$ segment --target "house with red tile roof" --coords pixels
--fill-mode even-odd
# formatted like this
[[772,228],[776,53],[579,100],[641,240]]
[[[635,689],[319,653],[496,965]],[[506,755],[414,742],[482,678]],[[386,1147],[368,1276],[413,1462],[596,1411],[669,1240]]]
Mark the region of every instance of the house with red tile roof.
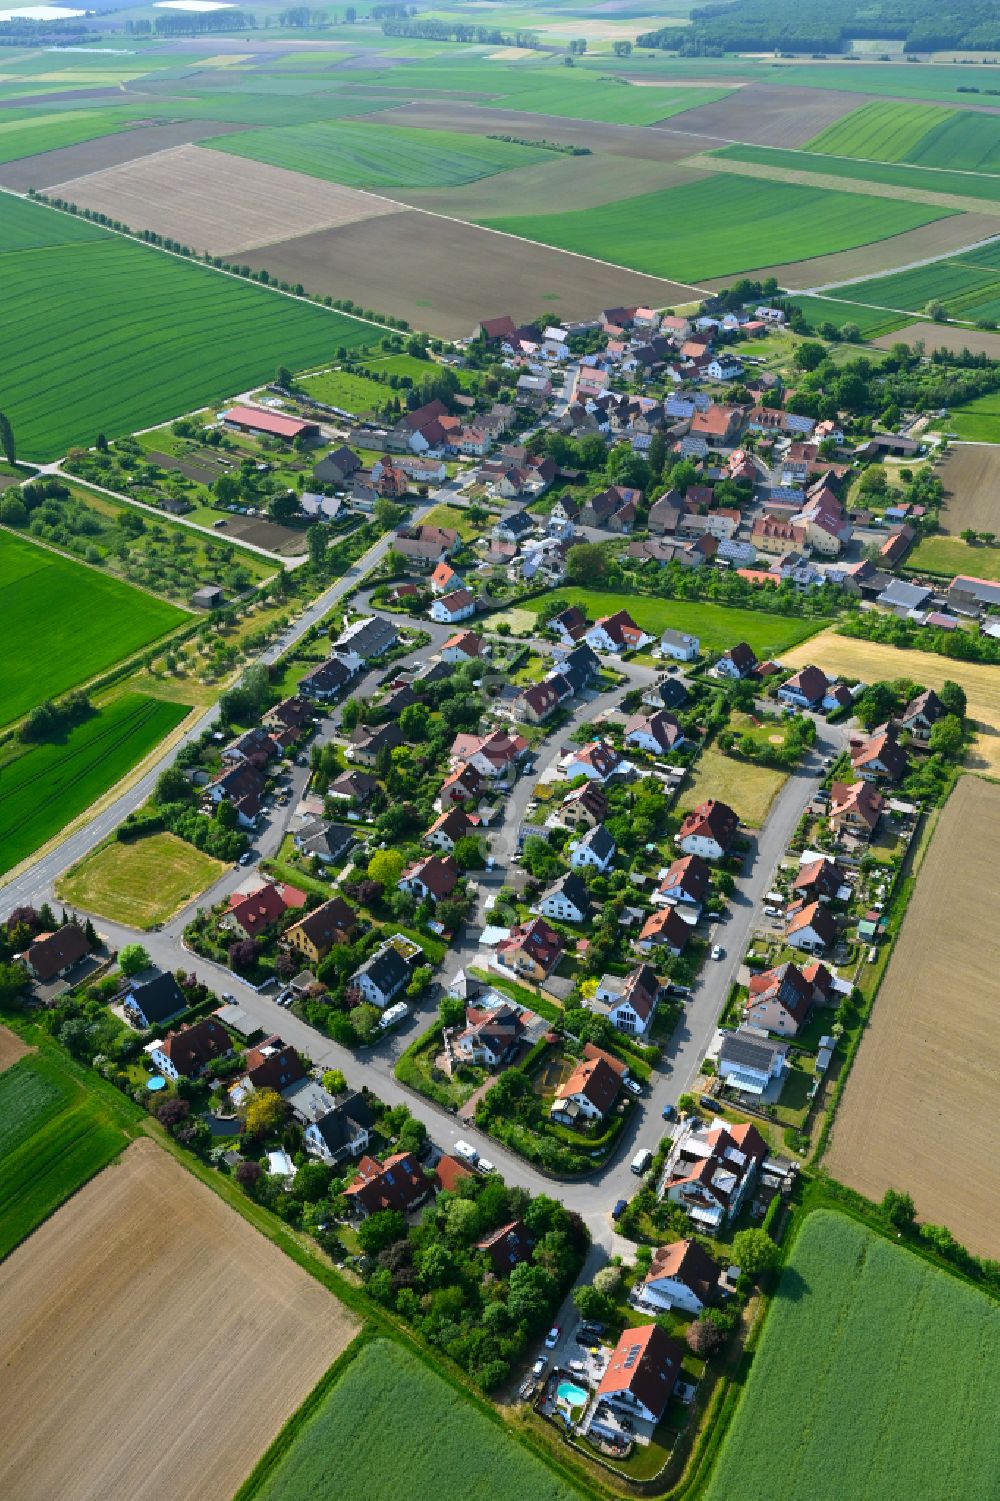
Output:
[[457,735],[452,745],[450,754],[453,760],[470,763],[481,776],[493,778],[503,776],[530,751],[529,742],[521,735],[497,729],[485,736],[463,733]]
[[695,921],[711,889],[711,869],[706,860],[697,855],[687,855],[674,860],[659,884],[653,898],[654,903],[674,905],[682,909],[688,908],[693,910]]
[[543,918],[535,917],[528,923],[516,925],[505,939],[500,940],[495,951],[497,964],[537,984],[546,979],[562,957],[564,946],[559,936]]
[[660,908],[646,918],[636,940],[636,945],[640,953],[647,954],[661,948],[666,950],[676,957],[682,953],[691,935],[691,927],[679,914],[673,905]]
[[[654,1425],[662,1419],[681,1373],[684,1349],[678,1341],[670,1337],[658,1324],[651,1324],[626,1328],[610,1358],[597,1390],[598,1401],[607,1403],[611,1408]],[[599,1433],[603,1427],[620,1438],[621,1434],[616,1423],[602,1425],[598,1409],[590,1424],[590,1431]]]
[[719,860],[729,851],[736,836],[739,825],[738,816],[730,806],[718,800],[710,799],[696,806],[683,820],[675,842],[687,854],[698,855],[706,860]]
[[828,820],[831,828],[838,834],[848,832],[869,840],[877,827],[885,806],[885,799],[869,781],[860,780],[852,784],[846,784],[835,781],[831,786]]
[[788,704],[801,709],[816,709],[821,705],[829,689],[829,681],[823,671],[815,665],[809,665],[798,671],[778,688],[777,697]]
[[195,1078],[213,1061],[230,1056],[233,1050],[230,1035],[221,1024],[211,1017],[183,1028],[150,1046],[149,1057],[162,1074],[173,1081],[180,1077]]
[[636,1301],[664,1313],[676,1307],[688,1313],[698,1314],[707,1306],[719,1300],[721,1268],[696,1240],[683,1239],[655,1248],[646,1275],[636,1289]]
[[[815,982],[807,979],[802,969],[792,962],[788,962],[751,977],[745,1011],[745,1023],[787,1036],[795,1036],[807,1018],[814,1003],[826,999],[826,989],[821,978],[818,992]],[[825,977],[829,975],[824,966],[818,966]]]
[[897,783],[906,775],[909,765],[909,759],[904,748],[899,744],[895,727],[889,723],[866,737],[851,740],[850,754],[852,771],[865,781],[875,783]]
[[279,920],[286,910],[286,904],[275,886],[267,881],[255,891],[244,895],[235,894],[231,896],[225,925],[237,927],[248,938],[254,938],[265,932]]
[[434,1176],[437,1189],[444,1192],[453,1192],[458,1188],[462,1181],[473,1176],[471,1170],[456,1158],[444,1153],[438,1160],[434,1167]]
[[363,1218],[386,1209],[396,1210],[405,1214],[417,1207],[431,1193],[431,1184],[414,1156],[406,1152],[390,1155],[383,1164],[369,1156],[363,1156],[360,1160],[355,1178],[344,1190],[351,1213]]
[[614,1106],[621,1089],[621,1074],[603,1057],[580,1060],[567,1079],[558,1085],[550,1110],[551,1118],[562,1124],[575,1126],[587,1121],[601,1121]]
[[835,943],[837,935],[837,924],[827,908],[817,901],[799,906],[794,905],[786,910],[785,941],[791,946],[808,953],[822,953]]
[[477,769],[467,762],[461,762],[444,780],[439,797],[439,802],[443,809],[478,800],[483,792],[483,781]]
[[515,1266],[530,1259],[533,1241],[523,1222],[518,1219],[496,1229],[475,1244],[475,1249],[483,1253],[490,1262],[494,1275],[501,1277],[509,1274]]
[[433,855],[419,861],[404,870],[397,884],[399,890],[409,893],[418,901],[428,900],[435,903],[446,898],[453,892],[461,877],[459,866],[450,855]]
[[653,637],[640,629],[627,611],[622,608],[611,615],[598,618],[594,625],[587,630],[584,638],[589,646],[597,653],[619,655],[640,649],[653,641]]
[[667,1161],[661,1185],[661,1194],[668,1202],[679,1205],[699,1228],[714,1231],[736,1216],[767,1154],[767,1145],[754,1125],[729,1126],[709,1123],[681,1131],[676,1138]]

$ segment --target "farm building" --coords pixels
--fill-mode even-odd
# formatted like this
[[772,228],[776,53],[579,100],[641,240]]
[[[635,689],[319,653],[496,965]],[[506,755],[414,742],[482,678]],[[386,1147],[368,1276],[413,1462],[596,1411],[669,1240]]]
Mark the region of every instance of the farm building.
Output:
[[221,419],[226,427],[249,434],[279,438],[290,443],[298,439],[317,440],[320,435],[318,423],[242,405],[238,405],[221,414]]

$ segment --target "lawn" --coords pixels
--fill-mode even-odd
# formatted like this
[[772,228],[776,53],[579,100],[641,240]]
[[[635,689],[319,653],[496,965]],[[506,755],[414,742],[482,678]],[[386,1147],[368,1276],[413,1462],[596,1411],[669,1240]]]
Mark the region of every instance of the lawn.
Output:
[[465,509],[443,503],[433,507],[424,519],[424,525],[450,528],[458,532],[463,541],[467,541],[477,536],[482,535],[489,523],[475,524],[471,522]]
[[970,402],[950,408],[946,419],[942,420],[941,427],[967,441],[996,443],[1000,442],[1000,392],[991,392]]
[[128,842],[114,842],[92,853],[59,881],[59,898],[94,914],[128,925],[148,929],[163,922],[222,875],[227,866],[167,831]]
[[297,1430],[275,1458],[239,1495],[243,1501],[322,1501],[342,1494],[354,1501],[381,1501],[400,1493],[443,1501],[491,1501],[501,1475],[504,1495],[536,1501],[579,1501],[578,1494],[517,1442],[509,1432],[399,1345],[380,1339],[364,1346]]
[[117,1155],[127,1140],[122,1123],[132,1107],[110,1091],[76,1080],[66,1058],[51,1044],[43,1044],[42,1051],[23,1058],[0,1076],[0,1228],[0,1259],[6,1255],[65,1199]]
[[4,404],[25,458],[51,460],[76,444],[90,445],[100,431],[111,437],[163,422],[271,378],[278,363],[300,369],[324,363],[339,345],[355,347],[371,340],[374,326],[273,292],[124,239],[42,206],[5,197],[0,230],[0,253],[4,253],[5,347],[18,351],[18,380]]
[[[560,588],[557,595],[569,605],[580,605],[592,620],[625,608],[641,628],[658,636],[667,628],[698,635],[702,654],[712,657],[740,641],[746,641],[760,659],[777,655],[806,640],[822,628],[823,622],[704,602],[663,599],[641,595],[582,588]],[[524,602],[524,609],[537,615],[550,601],[543,598]]]
[[325,371],[320,374],[303,378],[297,383],[307,395],[320,402],[340,408],[358,416],[367,415],[373,412],[376,407],[382,406],[396,394],[391,388],[362,374],[338,369]]
[[[960,573],[1000,581],[1000,547],[971,546],[957,537],[935,535],[921,540],[905,562],[908,569],[919,573],[924,570],[950,578]],[[993,419],[1000,425],[1000,410]]]
[[1000,1397],[1000,1308],[979,1292],[844,1216],[823,1209],[809,1215],[795,1241],[753,1359],[747,1382],[704,1495],[707,1501],[756,1501],[769,1494],[789,1501],[832,1501],[848,1495],[859,1501],[910,1501],[917,1496],[946,1501],[994,1495],[1000,1443],[995,1417]]
[[98,800],[187,716],[189,706],[133,693],[125,693],[70,730],[63,738],[24,747],[0,767],[0,872],[17,864]]
[[0,535],[0,589],[3,599],[4,665],[0,698],[0,724],[16,720],[44,700],[63,693],[93,677],[189,620],[190,616],[170,604],[5,530]]
[[850,159],[838,156],[819,159],[808,151],[737,145],[712,153],[713,158],[749,163],[790,171],[816,173],[859,182],[883,184],[912,190],[995,200],[1000,199],[1000,177],[910,165]]
[[458,186],[514,168],[556,158],[546,149],[450,132],[371,124],[320,122],[277,129],[243,132],[208,142],[211,147],[349,186],[372,190],[395,187],[428,188]]
[[944,211],[900,200],[873,199],[860,214],[857,195],[751,178],[706,179],[584,211],[483,220],[488,227],[627,266],[644,273],[696,283],[700,280],[764,266],[801,260],[868,244],[942,218]]
[[761,828],[773,801],[787,778],[787,772],[754,764],[726,756],[712,744],[701,755],[695,765],[692,779],[681,785],[680,804],[685,808],[692,807],[703,801],[714,798],[727,803],[734,808],[743,823],[750,827]]

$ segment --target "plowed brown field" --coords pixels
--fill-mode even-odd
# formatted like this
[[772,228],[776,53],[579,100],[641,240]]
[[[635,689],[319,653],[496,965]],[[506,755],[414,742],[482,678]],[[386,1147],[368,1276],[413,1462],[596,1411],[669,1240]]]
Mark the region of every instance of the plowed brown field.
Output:
[[912,1193],[920,1218],[945,1225],[972,1251],[995,1259],[1000,1251],[1000,1119],[996,1107],[996,1082],[1000,1072],[1000,930],[995,918],[996,848],[1000,833],[1000,787],[970,776],[962,777],[941,815],[841,1102],[824,1166],[838,1179],[877,1201],[889,1186]]
[[997,531],[1000,514],[1000,448],[981,444],[964,444],[952,448],[938,472],[945,489],[945,503],[940,514],[941,530],[955,537],[965,528]]
[[148,1139],[134,1144],[33,1234],[6,1262],[0,1285],[0,1365],[4,1379],[4,1431],[0,1454],[0,1494],[12,1501],[229,1501],[251,1468],[355,1332],[354,1320],[329,1293],[157,1145]]
[[384,198],[255,161],[187,145],[58,184],[54,191],[78,205],[101,211],[138,229],[148,229],[215,254],[233,254],[290,236],[331,228],[396,212],[397,206]]
[[10,1067],[22,1057],[31,1050],[18,1035],[6,1027],[0,1025],[0,1073]]
[[170,124],[142,126],[0,165],[0,184],[22,193],[31,187],[42,189],[182,145],[249,128],[243,125],[209,121],[185,121]]
[[819,133],[868,101],[869,96],[841,91],[761,84],[752,84],[721,99],[702,105],[664,122],[660,128],[682,130],[735,142],[786,147],[802,146]]
[[[871,341],[881,348],[891,348],[894,342],[903,342],[911,345],[922,340],[928,353],[937,348],[943,348],[958,353],[967,348],[974,353],[984,353],[993,359],[1000,359],[1000,333],[968,328],[951,327],[929,322],[918,322]],[[850,298],[850,288],[845,288],[843,296]]]

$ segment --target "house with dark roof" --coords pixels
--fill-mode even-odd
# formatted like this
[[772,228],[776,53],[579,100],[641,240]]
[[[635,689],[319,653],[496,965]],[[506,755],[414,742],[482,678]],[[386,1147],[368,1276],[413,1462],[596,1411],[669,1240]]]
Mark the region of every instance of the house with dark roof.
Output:
[[461,871],[450,855],[432,855],[424,858],[404,870],[397,884],[399,889],[410,894],[418,901],[428,900],[435,903],[448,897],[454,890],[461,878]]
[[723,1125],[713,1121],[681,1130],[676,1136],[666,1163],[660,1187],[661,1197],[683,1209],[698,1228],[712,1233],[737,1215],[768,1152],[766,1143],[753,1124]]
[[317,665],[304,674],[299,683],[300,692],[318,700],[329,701],[339,695],[349,684],[356,674],[351,669],[346,658],[339,656],[331,656],[328,660]]
[[519,1047],[524,1036],[525,1026],[519,1009],[507,1002],[496,1006],[481,1006],[474,1004],[466,1008],[466,1026],[452,1037],[451,1044],[458,1058],[465,1062],[495,1069],[510,1060]]
[[881,727],[866,737],[852,737],[850,748],[851,768],[855,775],[868,782],[877,784],[898,782],[908,773],[909,759],[904,748],[899,744],[895,727],[891,723]]
[[175,976],[171,972],[159,971],[145,971],[140,975],[130,978],[122,1002],[123,1012],[129,1024],[140,1030],[165,1024],[173,1020],[187,1008],[187,1002]]
[[593,651],[586,643],[582,642],[564,654],[560,651],[556,651],[556,661],[559,675],[566,681],[574,694],[579,694],[600,674],[600,661]]
[[679,914],[673,906],[664,906],[646,918],[637,936],[636,945],[640,953],[648,954],[659,948],[664,948],[676,957],[682,953],[691,935],[691,927]]
[[718,1067],[719,1076],[728,1087],[738,1090],[742,1094],[758,1098],[766,1093],[769,1088],[778,1087],[787,1067],[788,1044],[771,1038],[763,1027],[743,1025],[734,1031],[724,1033],[720,1049]]
[[926,743],[935,724],[941,720],[948,712],[944,704],[933,689],[926,689],[909,702],[900,717],[900,728],[909,733],[914,741]]
[[822,953],[835,943],[837,935],[837,925],[829,910],[817,901],[810,903],[791,907],[786,910],[785,942],[791,946],[807,953]]
[[530,684],[523,688],[513,702],[512,711],[517,720],[532,724],[540,724],[552,714],[573,693],[569,683],[561,674],[557,673],[542,681]]
[[207,785],[204,792],[216,806],[224,800],[230,802],[236,812],[239,825],[247,830],[254,827],[261,808],[265,789],[265,779],[257,769],[248,762],[244,761],[222,772]]
[[833,899],[847,880],[846,874],[834,860],[828,857],[821,856],[802,865],[793,883],[793,889],[798,895],[800,899],[826,901]]
[[658,1003],[665,991],[663,983],[650,964],[639,963],[624,977],[605,974],[599,983],[590,1008],[606,1016],[616,1029],[630,1036],[642,1037],[652,1024]]
[[254,1091],[267,1088],[281,1093],[307,1079],[308,1074],[296,1049],[274,1034],[247,1050],[245,1057],[245,1073],[228,1090],[231,1103],[238,1108]]
[[392,1154],[382,1164],[370,1156],[363,1156],[359,1163],[356,1176],[344,1191],[350,1211],[353,1215],[363,1218],[386,1209],[396,1210],[405,1214],[416,1208],[432,1192],[432,1186],[416,1159],[410,1152]]
[[696,806],[683,820],[676,838],[677,845],[687,854],[699,855],[706,860],[718,860],[723,858],[731,848],[739,827],[739,818],[730,806],[718,800],[710,799]]
[[600,786],[588,782],[567,795],[560,806],[559,819],[568,828],[591,828],[604,821],[608,814],[609,806],[606,795]]
[[679,677],[664,674],[656,679],[654,683],[646,688],[642,697],[642,702],[645,707],[655,711],[661,710],[674,711],[682,707],[687,702],[689,695],[686,686]]
[[563,763],[563,772],[568,781],[582,775],[592,782],[604,783],[628,766],[609,742],[602,739],[595,739],[569,754]]
[[54,932],[39,934],[24,952],[24,962],[30,975],[39,982],[47,984],[69,973],[90,951],[90,944],[82,928],[76,923],[66,923]]
[[[405,940],[398,944],[389,939],[359,967],[350,978],[350,987],[359,991],[365,1001],[384,1010],[410,982],[413,965],[413,955],[408,957]],[[410,946],[418,960],[423,958],[423,952],[416,943]]]
[[711,890],[711,869],[706,860],[696,854],[677,858],[670,866],[658,886],[653,898],[655,904],[664,904],[692,910],[696,919]]
[[655,639],[638,626],[626,610],[620,609],[612,614],[598,618],[585,634],[585,640],[595,653],[618,655],[641,649]]
[[569,846],[569,860],[573,870],[592,869],[604,874],[609,869],[616,852],[616,843],[604,823],[592,827],[578,839],[571,840]]
[[374,767],[383,751],[391,751],[406,743],[398,724],[394,720],[378,726],[357,725],[351,733],[345,753],[347,760]]
[[360,1156],[367,1151],[375,1118],[364,1096],[359,1093],[351,1093],[332,1109],[305,1126],[304,1141],[307,1152],[330,1167]]
[[752,675],[758,665],[756,655],[747,642],[740,642],[727,650],[716,663],[713,670],[715,676],[732,680],[745,679]]
[[721,1267],[704,1249],[699,1242],[688,1238],[655,1247],[646,1275],[635,1289],[635,1300],[638,1305],[665,1313],[676,1307],[688,1313],[699,1314],[706,1307],[720,1300]]
[[827,999],[829,972],[821,965],[811,982],[797,964],[786,962],[772,969],[752,976],[744,1014],[747,1025],[788,1036],[795,1036],[807,1018],[814,1002]]
[[651,714],[635,714],[627,720],[623,730],[625,744],[654,756],[666,755],[678,749],[686,740],[682,727],[675,718],[664,710],[659,709]]
[[333,650],[338,654],[350,653],[366,662],[379,657],[396,645],[398,638],[398,630],[394,623],[380,616],[371,615],[356,619],[344,628],[335,642]]
[[493,1231],[488,1235],[475,1243],[475,1249],[483,1253],[490,1262],[494,1275],[501,1277],[509,1274],[516,1265],[529,1259],[534,1244],[522,1220],[515,1220]]
[[561,959],[564,947],[560,937],[542,917],[535,917],[530,922],[516,925],[495,947],[496,964],[523,978],[539,983],[546,979]]
[[346,944],[351,942],[357,928],[357,914],[343,898],[336,896],[310,912],[286,930],[284,937],[289,946],[311,963],[318,963],[335,944]]
[[576,924],[587,920],[591,912],[591,903],[586,885],[578,875],[571,872],[561,876],[544,892],[538,903],[538,911],[547,918]]
[[829,681],[823,671],[815,666],[810,665],[801,669],[778,688],[777,697],[787,704],[803,709],[816,709],[821,705],[829,689]]
[[327,790],[327,796],[349,802],[354,807],[365,806],[379,786],[377,778],[367,773],[352,768],[342,773],[331,782]]
[[294,835],[294,844],[301,853],[319,859],[323,864],[335,863],[343,860],[356,841],[356,836],[352,830],[342,825],[322,819],[314,819],[303,825]]
[[200,1075],[211,1062],[232,1055],[232,1043],[228,1032],[214,1019],[209,1018],[185,1027],[154,1044],[148,1049],[149,1057],[159,1071],[172,1081],[181,1077],[194,1078]]
[[474,832],[477,826],[468,816],[460,806],[451,806],[438,816],[423,836],[422,842],[448,854],[452,854],[458,841]]
[[869,781],[861,780],[849,785],[835,781],[831,784],[828,818],[829,825],[837,834],[848,833],[869,840],[877,828],[885,805],[885,799]]
[[548,623],[548,629],[553,632],[564,642],[569,645],[575,645],[583,636],[587,629],[587,617],[585,611],[578,606],[572,606],[551,618]]

